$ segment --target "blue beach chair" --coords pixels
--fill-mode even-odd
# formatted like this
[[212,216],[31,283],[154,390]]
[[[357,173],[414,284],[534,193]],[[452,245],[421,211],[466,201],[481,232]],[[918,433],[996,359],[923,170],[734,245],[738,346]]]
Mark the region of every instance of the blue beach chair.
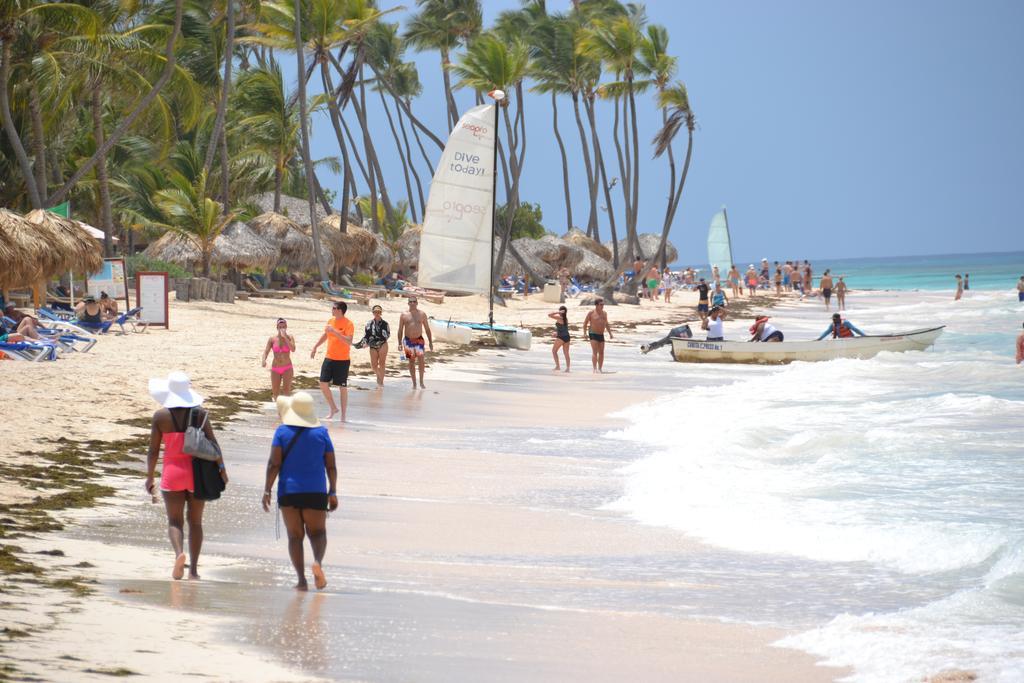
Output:
[[6,357],[17,360],[24,360],[32,362],[37,362],[41,360],[57,360],[57,350],[55,344],[28,342],[5,342],[0,342],[0,350]]

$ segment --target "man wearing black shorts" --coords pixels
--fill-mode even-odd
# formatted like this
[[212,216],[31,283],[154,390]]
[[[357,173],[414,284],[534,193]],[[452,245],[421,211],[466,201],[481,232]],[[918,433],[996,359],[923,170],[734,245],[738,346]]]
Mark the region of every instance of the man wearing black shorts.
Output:
[[700,278],[697,288],[699,296],[697,311],[702,320],[702,321],[707,317],[709,309],[709,287],[705,278]]
[[346,421],[347,401],[347,382],[350,364],[350,352],[353,341],[354,323],[345,316],[347,309],[347,303],[339,301],[334,303],[332,310],[333,316],[326,325],[324,333],[313,347],[309,357],[314,358],[318,348],[326,341],[327,345],[326,356],[321,368],[319,379],[319,385],[331,412],[324,420],[331,420],[339,412],[331,394],[331,385],[339,387],[339,394],[341,421]]

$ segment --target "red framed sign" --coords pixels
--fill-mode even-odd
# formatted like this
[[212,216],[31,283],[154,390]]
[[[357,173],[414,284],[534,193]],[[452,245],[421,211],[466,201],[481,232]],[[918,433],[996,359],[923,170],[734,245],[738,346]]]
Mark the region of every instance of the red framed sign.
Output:
[[143,307],[139,318],[151,326],[160,326],[169,329],[169,278],[167,272],[136,272],[136,283],[137,305]]

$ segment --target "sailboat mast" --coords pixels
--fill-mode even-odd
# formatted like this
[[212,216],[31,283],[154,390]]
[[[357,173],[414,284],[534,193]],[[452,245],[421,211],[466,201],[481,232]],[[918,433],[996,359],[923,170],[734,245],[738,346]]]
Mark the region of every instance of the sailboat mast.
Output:
[[725,206],[723,205],[722,209],[723,217],[725,222],[726,234],[727,242],[729,246],[729,262],[730,268],[733,262],[733,258],[731,246],[731,235],[729,230],[728,221],[727,211]]
[[495,96],[494,117],[494,135],[492,169],[492,196],[491,219],[491,247],[489,252],[490,262],[488,294],[489,311],[488,316],[488,323],[493,328],[494,323],[493,312],[494,294],[494,238],[496,231],[496,197],[497,181],[498,129],[500,100]]

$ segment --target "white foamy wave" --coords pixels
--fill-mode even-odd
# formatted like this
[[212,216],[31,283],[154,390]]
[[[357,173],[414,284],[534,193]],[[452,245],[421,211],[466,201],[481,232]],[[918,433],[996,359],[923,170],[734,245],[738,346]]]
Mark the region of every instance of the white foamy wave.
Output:
[[1009,605],[987,591],[968,590],[920,607],[887,614],[840,615],[825,626],[782,639],[775,645],[799,649],[824,658],[827,665],[856,667],[854,674],[841,680],[859,683],[899,681],[919,681],[943,671],[957,670],[972,672],[981,680],[1014,683],[1024,680],[1024,631],[1019,627],[1024,620],[1024,609]]
[[978,505],[1003,467],[1013,466],[1024,436],[1024,402],[981,392],[1005,385],[1005,370],[984,362],[950,362],[940,354],[888,354],[870,361],[844,360],[818,364],[797,364],[778,370],[743,371],[729,384],[699,387],[621,412],[632,424],[605,436],[642,445],[655,451],[624,469],[628,477],[623,497],[610,506],[646,523],[680,529],[709,543],[738,550],[796,555],[824,561],[868,561],[909,573],[941,572],[980,564],[1016,538],[1006,512],[993,507],[991,519],[978,515]]

